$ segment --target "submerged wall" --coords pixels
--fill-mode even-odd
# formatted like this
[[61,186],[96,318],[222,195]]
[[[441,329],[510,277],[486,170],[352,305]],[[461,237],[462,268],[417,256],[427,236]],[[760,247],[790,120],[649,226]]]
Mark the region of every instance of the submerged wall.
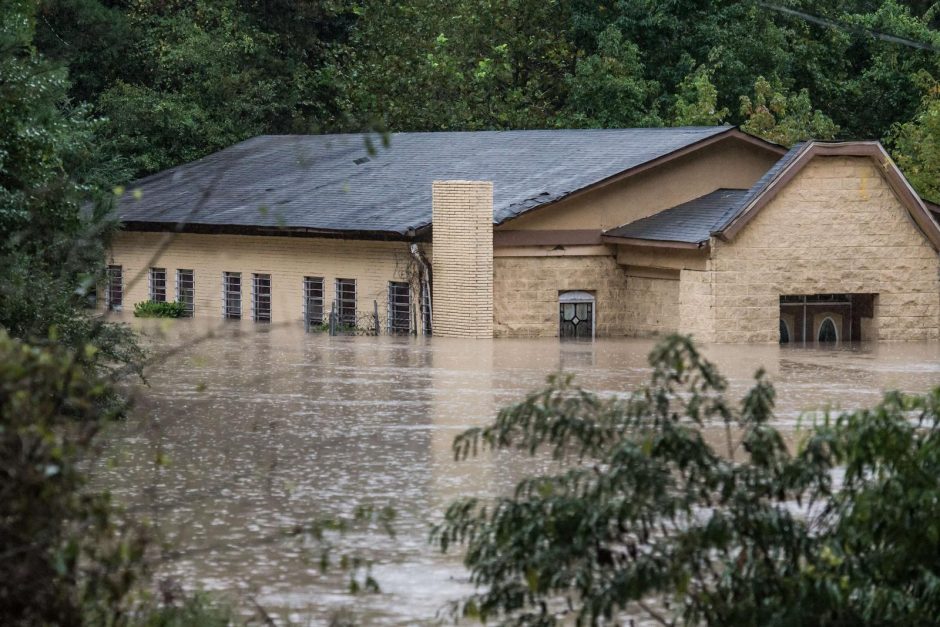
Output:
[[[271,322],[303,321],[303,280],[305,276],[324,278],[324,311],[328,312],[334,296],[335,279],[356,279],[357,310],[365,315],[372,312],[376,300],[383,325],[387,315],[388,281],[407,281],[414,271],[413,262],[407,243],[291,237],[206,234],[172,234],[124,231],[115,236],[107,263],[122,266],[125,287],[124,308],[132,311],[134,303],[149,300],[147,273],[150,267],[165,268],[167,273],[167,300],[176,300],[176,270],[189,268],[195,272],[195,316],[222,318],[222,272],[240,272],[242,276],[242,318],[250,319],[251,273],[271,274],[272,307]],[[412,293],[412,307],[418,306],[417,293]]]
[[[938,256],[873,163],[868,157],[815,157],[728,243],[713,240],[711,257],[714,339],[720,342],[778,342],[779,332],[779,296],[792,294],[877,293],[872,333],[877,340],[920,340],[937,338],[940,318],[940,289]],[[683,329],[690,325],[690,315],[683,316]]]

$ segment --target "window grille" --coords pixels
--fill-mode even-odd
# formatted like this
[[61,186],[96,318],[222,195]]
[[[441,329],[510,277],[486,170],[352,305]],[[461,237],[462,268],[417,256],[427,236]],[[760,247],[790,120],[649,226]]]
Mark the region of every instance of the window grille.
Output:
[[192,317],[194,314],[195,289],[194,271],[190,269],[178,269],[176,277],[176,300],[184,305],[187,317]]
[[388,287],[388,306],[387,327],[389,333],[406,333],[410,332],[410,315],[411,311],[410,300],[410,285],[406,282],[389,282]]
[[324,281],[322,277],[304,277],[303,288],[304,299],[303,306],[303,315],[307,326],[317,326],[323,324],[324,319],[323,314],[323,303]]
[[228,319],[241,319],[241,274],[236,272],[223,272],[223,318]]
[[166,272],[165,268],[151,268],[149,276],[149,290],[150,300],[156,302],[166,302]]
[[123,273],[122,266],[118,265],[109,265],[107,269],[107,288],[106,292],[107,300],[107,307],[109,310],[120,311],[123,306]]
[[271,322],[271,274],[252,274],[252,319],[256,322]]
[[349,327],[355,327],[357,322],[356,317],[356,281],[353,279],[336,279],[336,293],[337,323],[342,326]]
[[431,289],[429,283],[425,281],[421,281],[421,296],[420,300],[422,324],[422,330],[425,335],[432,335],[432,318],[431,295]]

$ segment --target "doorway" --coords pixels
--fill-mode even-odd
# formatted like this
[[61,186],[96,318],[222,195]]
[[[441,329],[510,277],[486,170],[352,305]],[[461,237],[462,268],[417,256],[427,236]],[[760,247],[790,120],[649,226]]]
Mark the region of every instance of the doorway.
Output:
[[594,339],[595,335],[595,298],[592,294],[582,291],[569,291],[559,293],[559,338]]

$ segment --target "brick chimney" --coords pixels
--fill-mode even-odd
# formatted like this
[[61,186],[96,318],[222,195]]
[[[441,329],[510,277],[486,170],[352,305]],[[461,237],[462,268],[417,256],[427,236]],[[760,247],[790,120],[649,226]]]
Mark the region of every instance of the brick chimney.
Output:
[[491,182],[475,181],[434,181],[433,185],[432,218],[433,316],[433,334],[437,336],[453,337],[493,338],[493,186]]

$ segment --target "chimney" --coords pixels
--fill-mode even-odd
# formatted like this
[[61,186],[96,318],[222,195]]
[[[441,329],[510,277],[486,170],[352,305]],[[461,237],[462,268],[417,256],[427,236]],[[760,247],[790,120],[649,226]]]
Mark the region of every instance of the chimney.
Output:
[[433,332],[434,336],[485,338],[493,338],[493,187],[491,182],[475,181],[434,181],[432,189],[432,251],[434,315]]

